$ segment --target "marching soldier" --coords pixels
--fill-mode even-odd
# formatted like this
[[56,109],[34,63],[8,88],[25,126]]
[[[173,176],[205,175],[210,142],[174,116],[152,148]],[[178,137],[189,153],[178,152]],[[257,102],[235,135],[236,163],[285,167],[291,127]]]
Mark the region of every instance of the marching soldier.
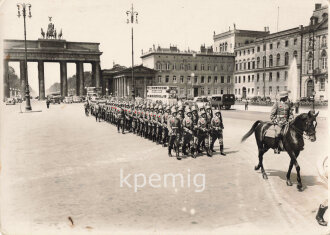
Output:
[[201,117],[199,118],[197,126],[198,130],[198,134],[197,139],[198,137],[197,150],[199,152],[201,152],[200,147],[203,141],[205,143],[205,147],[207,155],[207,156],[211,157],[211,154],[209,148],[208,128],[207,117],[206,113],[203,109],[200,114]]
[[124,134],[124,125],[125,113],[123,108],[119,106],[121,106],[120,104],[117,109],[117,130],[119,134],[120,132],[120,127],[122,131],[122,134]]
[[144,138],[148,138],[149,128],[148,117],[149,119],[149,105],[147,104],[145,113],[144,114]]
[[213,148],[216,140],[219,139],[220,150],[220,154],[224,156],[226,156],[225,152],[224,154],[223,137],[223,131],[224,127],[223,125],[222,116],[220,110],[218,110],[215,112],[215,116],[212,118],[211,123],[211,141],[210,150],[213,152],[215,152]]
[[193,134],[194,124],[192,120],[192,115],[191,111],[189,107],[186,108],[186,113],[185,118],[184,118],[182,123],[183,133],[183,141],[182,152],[184,155],[188,155],[188,153],[186,151],[187,145],[190,145],[190,150],[193,157],[195,157],[194,153],[195,151],[194,141]]
[[170,117],[169,116],[167,125],[169,134],[168,154],[169,157],[172,157],[171,150],[175,147],[177,159],[180,160],[181,160],[178,153],[179,153],[177,148],[178,148],[179,137],[180,121],[177,117],[177,112],[175,107],[172,107],[171,112],[172,113]]
[[158,113],[156,119],[157,117],[156,125],[157,123],[156,139],[157,143],[160,144],[161,144],[162,140],[162,123],[163,113],[164,113],[162,105],[159,105],[158,108]]
[[170,113],[170,106],[166,106],[164,115],[162,117],[162,137],[163,147],[165,147],[167,142],[168,142],[168,130],[167,126],[168,120]]
[[274,153],[280,153],[279,144],[279,142],[282,137],[281,132],[284,126],[292,120],[294,116],[293,117],[292,108],[290,102],[288,99],[288,91],[283,91],[279,93],[280,100],[274,104],[271,111],[270,118],[275,127],[276,136],[275,137],[274,149]]

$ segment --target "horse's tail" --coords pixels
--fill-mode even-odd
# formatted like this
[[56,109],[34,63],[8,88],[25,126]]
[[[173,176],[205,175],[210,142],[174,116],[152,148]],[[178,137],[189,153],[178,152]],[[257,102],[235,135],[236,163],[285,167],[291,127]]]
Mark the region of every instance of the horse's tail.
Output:
[[243,142],[254,132],[256,128],[261,122],[260,120],[259,120],[255,122],[252,127],[249,131],[249,132],[244,135],[241,140],[241,142]]

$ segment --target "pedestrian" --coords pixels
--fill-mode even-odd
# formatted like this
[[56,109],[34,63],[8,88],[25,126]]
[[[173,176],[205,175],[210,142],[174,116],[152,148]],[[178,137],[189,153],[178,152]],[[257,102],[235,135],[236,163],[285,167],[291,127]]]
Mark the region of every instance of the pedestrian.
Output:
[[246,100],[245,105],[245,110],[248,110],[248,100]]
[[48,98],[46,101],[47,109],[49,109],[50,104],[50,100]]

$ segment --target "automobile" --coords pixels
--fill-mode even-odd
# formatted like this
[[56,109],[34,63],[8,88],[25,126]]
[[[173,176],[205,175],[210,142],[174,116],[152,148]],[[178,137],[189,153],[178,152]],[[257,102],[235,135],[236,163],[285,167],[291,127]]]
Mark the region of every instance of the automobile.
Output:
[[198,108],[200,108],[204,106],[208,103],[209,103],[209,99],[208,101],[207,97],[203,96],[201,97],[195,97],[193,101],[197,104]]
[[308,102],[310,100],[306,97],[301,97],[300,100],[300,102]]
[[81,98],[82,97],[77,96],[73,96],[73,103],[80,103],[82,101]]
[[6,105],[15,105],[16,103],[15,99],[13,98],[7,98],[6,101]]
[[64,103],[73,103],[73,97],[71,96],[66,96],[64,99]]

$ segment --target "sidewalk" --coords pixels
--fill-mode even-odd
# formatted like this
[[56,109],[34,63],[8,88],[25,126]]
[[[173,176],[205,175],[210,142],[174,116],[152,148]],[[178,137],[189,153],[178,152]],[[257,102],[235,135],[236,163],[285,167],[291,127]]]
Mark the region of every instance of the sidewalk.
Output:
[[[270,113],[272,106],[267,106],[253,105],[249,104],[248,107],[248,111],[253,111]],[[321,107],[323,108],[316,107],[314,112],[318,112],[319,110],[319,114],[318,117],[326,118],[328,115],[328,107]],[[232,106],[231,109],[241,110],[245,110],[245,105],[243,104],[236,104]],[[299,114],[303,113],[307,113],[311,109],[307,107],[300,107],[299,110]],[[294,113],[295,115],[295,110]]]

